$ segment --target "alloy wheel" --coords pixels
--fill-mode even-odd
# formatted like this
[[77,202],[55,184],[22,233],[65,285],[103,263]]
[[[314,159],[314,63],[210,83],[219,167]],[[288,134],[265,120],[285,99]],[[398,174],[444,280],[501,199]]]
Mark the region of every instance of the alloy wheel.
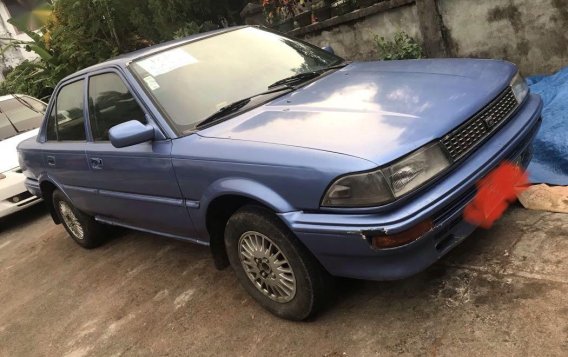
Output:
[[243,268],[247,276],[257,289],[272,300],[282,303],[290,302],[296,294],[296,279],[292,268],[287,258],[278,246],[270,239],[266,236],[258,232],[252,231],[248,231],[241,235],[238,242],[239,252],[239,257]]
[[59,201],[58,205],[59,207],[59,211],[63,220],[65,224],[68,228],[73,234],[76,238],[81,240],[84,239],[84,231],[82,225],[69,205],[69,204],[63,201]]

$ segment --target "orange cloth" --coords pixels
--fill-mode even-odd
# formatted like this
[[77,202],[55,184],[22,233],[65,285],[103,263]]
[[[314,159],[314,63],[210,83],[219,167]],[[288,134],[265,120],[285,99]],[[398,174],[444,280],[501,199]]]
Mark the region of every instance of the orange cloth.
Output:
[[516,200],[518,194],[527,189],[528,185],[528,175],[518,166],[509,162],[504,162],[477,183],[478,192],[471,203],[467,205],[464,211],[464,219],[468,222],[482,227],[488,229],[502,216],[510,204]]

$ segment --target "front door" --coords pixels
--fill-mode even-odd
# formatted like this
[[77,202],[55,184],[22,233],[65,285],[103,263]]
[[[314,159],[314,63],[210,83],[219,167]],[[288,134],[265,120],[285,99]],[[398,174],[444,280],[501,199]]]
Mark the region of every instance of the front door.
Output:
[[120,75],[114,71],[91,76],[88,83],[89,121],[92,140],[87,144],[86,153],[90,171],[87,186],[97,190],[96,209],[101,217],[135,228],[144,229],[184,237],[192,237],[193,227],[178,185],[171,159],[171,140],[157,140],[122,148],[116,148],[109,142],[109,131],[111,127],[130,120],[138,120],[146,124],[148,116],[133,96]]
[[56,94],[56,98],[50,112],[47,123],[46,140],[42,144],[43,164],[50,179],[54,181],[72,201],[74,206],[85,212],[90,213],[90,207],[89,202],[90,194],[84,187],[84,180],[89,174],[90,169],[87,164],[85,151],[86,141],[84,110],[84,98],[83,94],[84,80],[80,79],[63,85]]

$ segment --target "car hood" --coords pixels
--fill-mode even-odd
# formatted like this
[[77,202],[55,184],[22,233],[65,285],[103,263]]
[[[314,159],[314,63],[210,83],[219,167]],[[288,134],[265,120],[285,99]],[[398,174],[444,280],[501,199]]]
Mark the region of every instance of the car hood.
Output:
[[365,159],[380,165],[387,163],[408,153],[435,139],[440,138],[472,116],[490,102],[507,86],[517,70],[513,64],[504,61],[484,60],[423,60],[353,63],[279,98],[227,121],[200,131],[200,136],[252,141],[295,146],[340,153]]
[[13,169],[19,166],[18,156],[17,149],[17,145],[24,140],[32,137],[37,136],[39,129],[34,129],[1,141],[0,142],[0,173]]

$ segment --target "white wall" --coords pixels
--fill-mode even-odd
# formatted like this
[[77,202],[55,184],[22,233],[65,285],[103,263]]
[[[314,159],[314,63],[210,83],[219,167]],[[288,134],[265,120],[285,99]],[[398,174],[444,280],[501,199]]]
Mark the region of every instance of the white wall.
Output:
[[[1,71],[2,70],[7,67],[14,67],[26,59],[31,60],[36,59],[38,56],[33,52],[28,52],[23,48],[14,48],[4,52],[4,59],[0,58],[0,80],[4,80]],[[24,41],[31,40],[25,33],[18,33],[17,29],[7,21],[11,16],[8,11],[7,7],[5,6],[4,2],[0,1],[0,38],[11,38]],[[8,41],[1,41],[3,46]]]

